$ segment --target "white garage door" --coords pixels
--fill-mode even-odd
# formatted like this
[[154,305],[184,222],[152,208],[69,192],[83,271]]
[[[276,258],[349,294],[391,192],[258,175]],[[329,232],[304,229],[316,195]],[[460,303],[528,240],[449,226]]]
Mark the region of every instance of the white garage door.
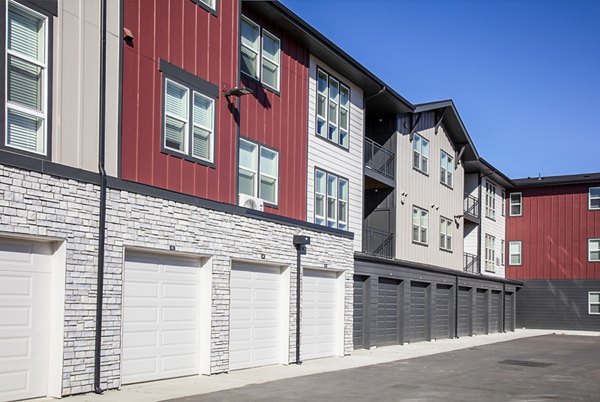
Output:
[[302,289],[301,355],[302,360],[336,355],[338,321],[336,316],[338,310],[337,273],[313,270],[304,270]]
[[0,400],[11,400],[45,396],[48,392],[48,356],[50,323],[51,255],[50,243],[29,242],[0,239]]
[[235,263],[232,268],[230,284],[231,288],[230,321],[230,370],[246,368],[281,363],[282,338],[281,332],[281,309],[286,305],[281,296],[282,276],[281,269],[247,264]]
[[146,254],[127,253],[124,272],[123,303],[124,307],[123,330],[122,384],[199,374],[199,349],[200,345],[199,322],[199,288],[200,268],[197,260]]

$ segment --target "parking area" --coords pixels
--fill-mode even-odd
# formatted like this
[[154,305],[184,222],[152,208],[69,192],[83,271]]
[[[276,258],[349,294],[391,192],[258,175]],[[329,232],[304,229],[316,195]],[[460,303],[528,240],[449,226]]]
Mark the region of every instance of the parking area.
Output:
[[245,386],[222,391],[169,400],[178,402],[201,401],[339,401],[358,400],[381,401],[422,401],[437,400],[466,401],[537,401],[548,400],[591,401],[600,399],[600,337],[559,335],[543,335],[478,346],[427,356],[343,370],[328,372]]

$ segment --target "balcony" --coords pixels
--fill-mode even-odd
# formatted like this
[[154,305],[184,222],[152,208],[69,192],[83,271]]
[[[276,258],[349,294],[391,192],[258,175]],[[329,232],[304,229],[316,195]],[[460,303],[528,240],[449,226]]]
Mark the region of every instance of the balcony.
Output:
[[386,258],[394,258],[394,234],[370,228],[363,228],[363,252],[375,256]]
[[464,215],[465,219],[472,221],[470,222],[479,223],[480,221],[480,208],[479,199],[469,194],[465,194],[464,203]]
[[390,187],[395,187],[395,154],[369,138],[365,138],[364,147],[364,152],[365,174],[371,178],[380,182]]
[[479,274],[479,268],[478,263],[479,259],[476,255],[468,253],[463,253],[463,271],[467,273],[475,274]]

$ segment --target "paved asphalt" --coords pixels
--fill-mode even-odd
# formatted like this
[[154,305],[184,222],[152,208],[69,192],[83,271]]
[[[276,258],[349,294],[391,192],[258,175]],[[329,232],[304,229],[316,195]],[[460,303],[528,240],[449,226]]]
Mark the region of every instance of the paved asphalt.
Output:
[[547,335],[493,344],[407,360],[263,383],[212,393],[171,400],[179,402],[206,401],[411,401],[545,401],[551,400],[568,401],[600,401],[600,337],[557,335]]

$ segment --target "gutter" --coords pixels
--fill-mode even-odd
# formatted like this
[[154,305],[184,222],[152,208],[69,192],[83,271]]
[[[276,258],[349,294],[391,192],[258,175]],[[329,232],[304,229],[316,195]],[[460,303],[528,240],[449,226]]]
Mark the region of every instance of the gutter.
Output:
[[94,392],[97,394],[102,394],[101,383],[101,363],[102,341],[103,296],[106,219],[106,211],[107,177],[105,167],[105,141],[106,129],[105,125],[106,85],[106,34],[107,4],[106,0],[100,0],[101,23],[100,27],[101,33],[100,64],[99,101],[99,140],[98,169],[101,177],[99,219],[98,250],[97,284],[96,299],[95,355],[94,356]]

